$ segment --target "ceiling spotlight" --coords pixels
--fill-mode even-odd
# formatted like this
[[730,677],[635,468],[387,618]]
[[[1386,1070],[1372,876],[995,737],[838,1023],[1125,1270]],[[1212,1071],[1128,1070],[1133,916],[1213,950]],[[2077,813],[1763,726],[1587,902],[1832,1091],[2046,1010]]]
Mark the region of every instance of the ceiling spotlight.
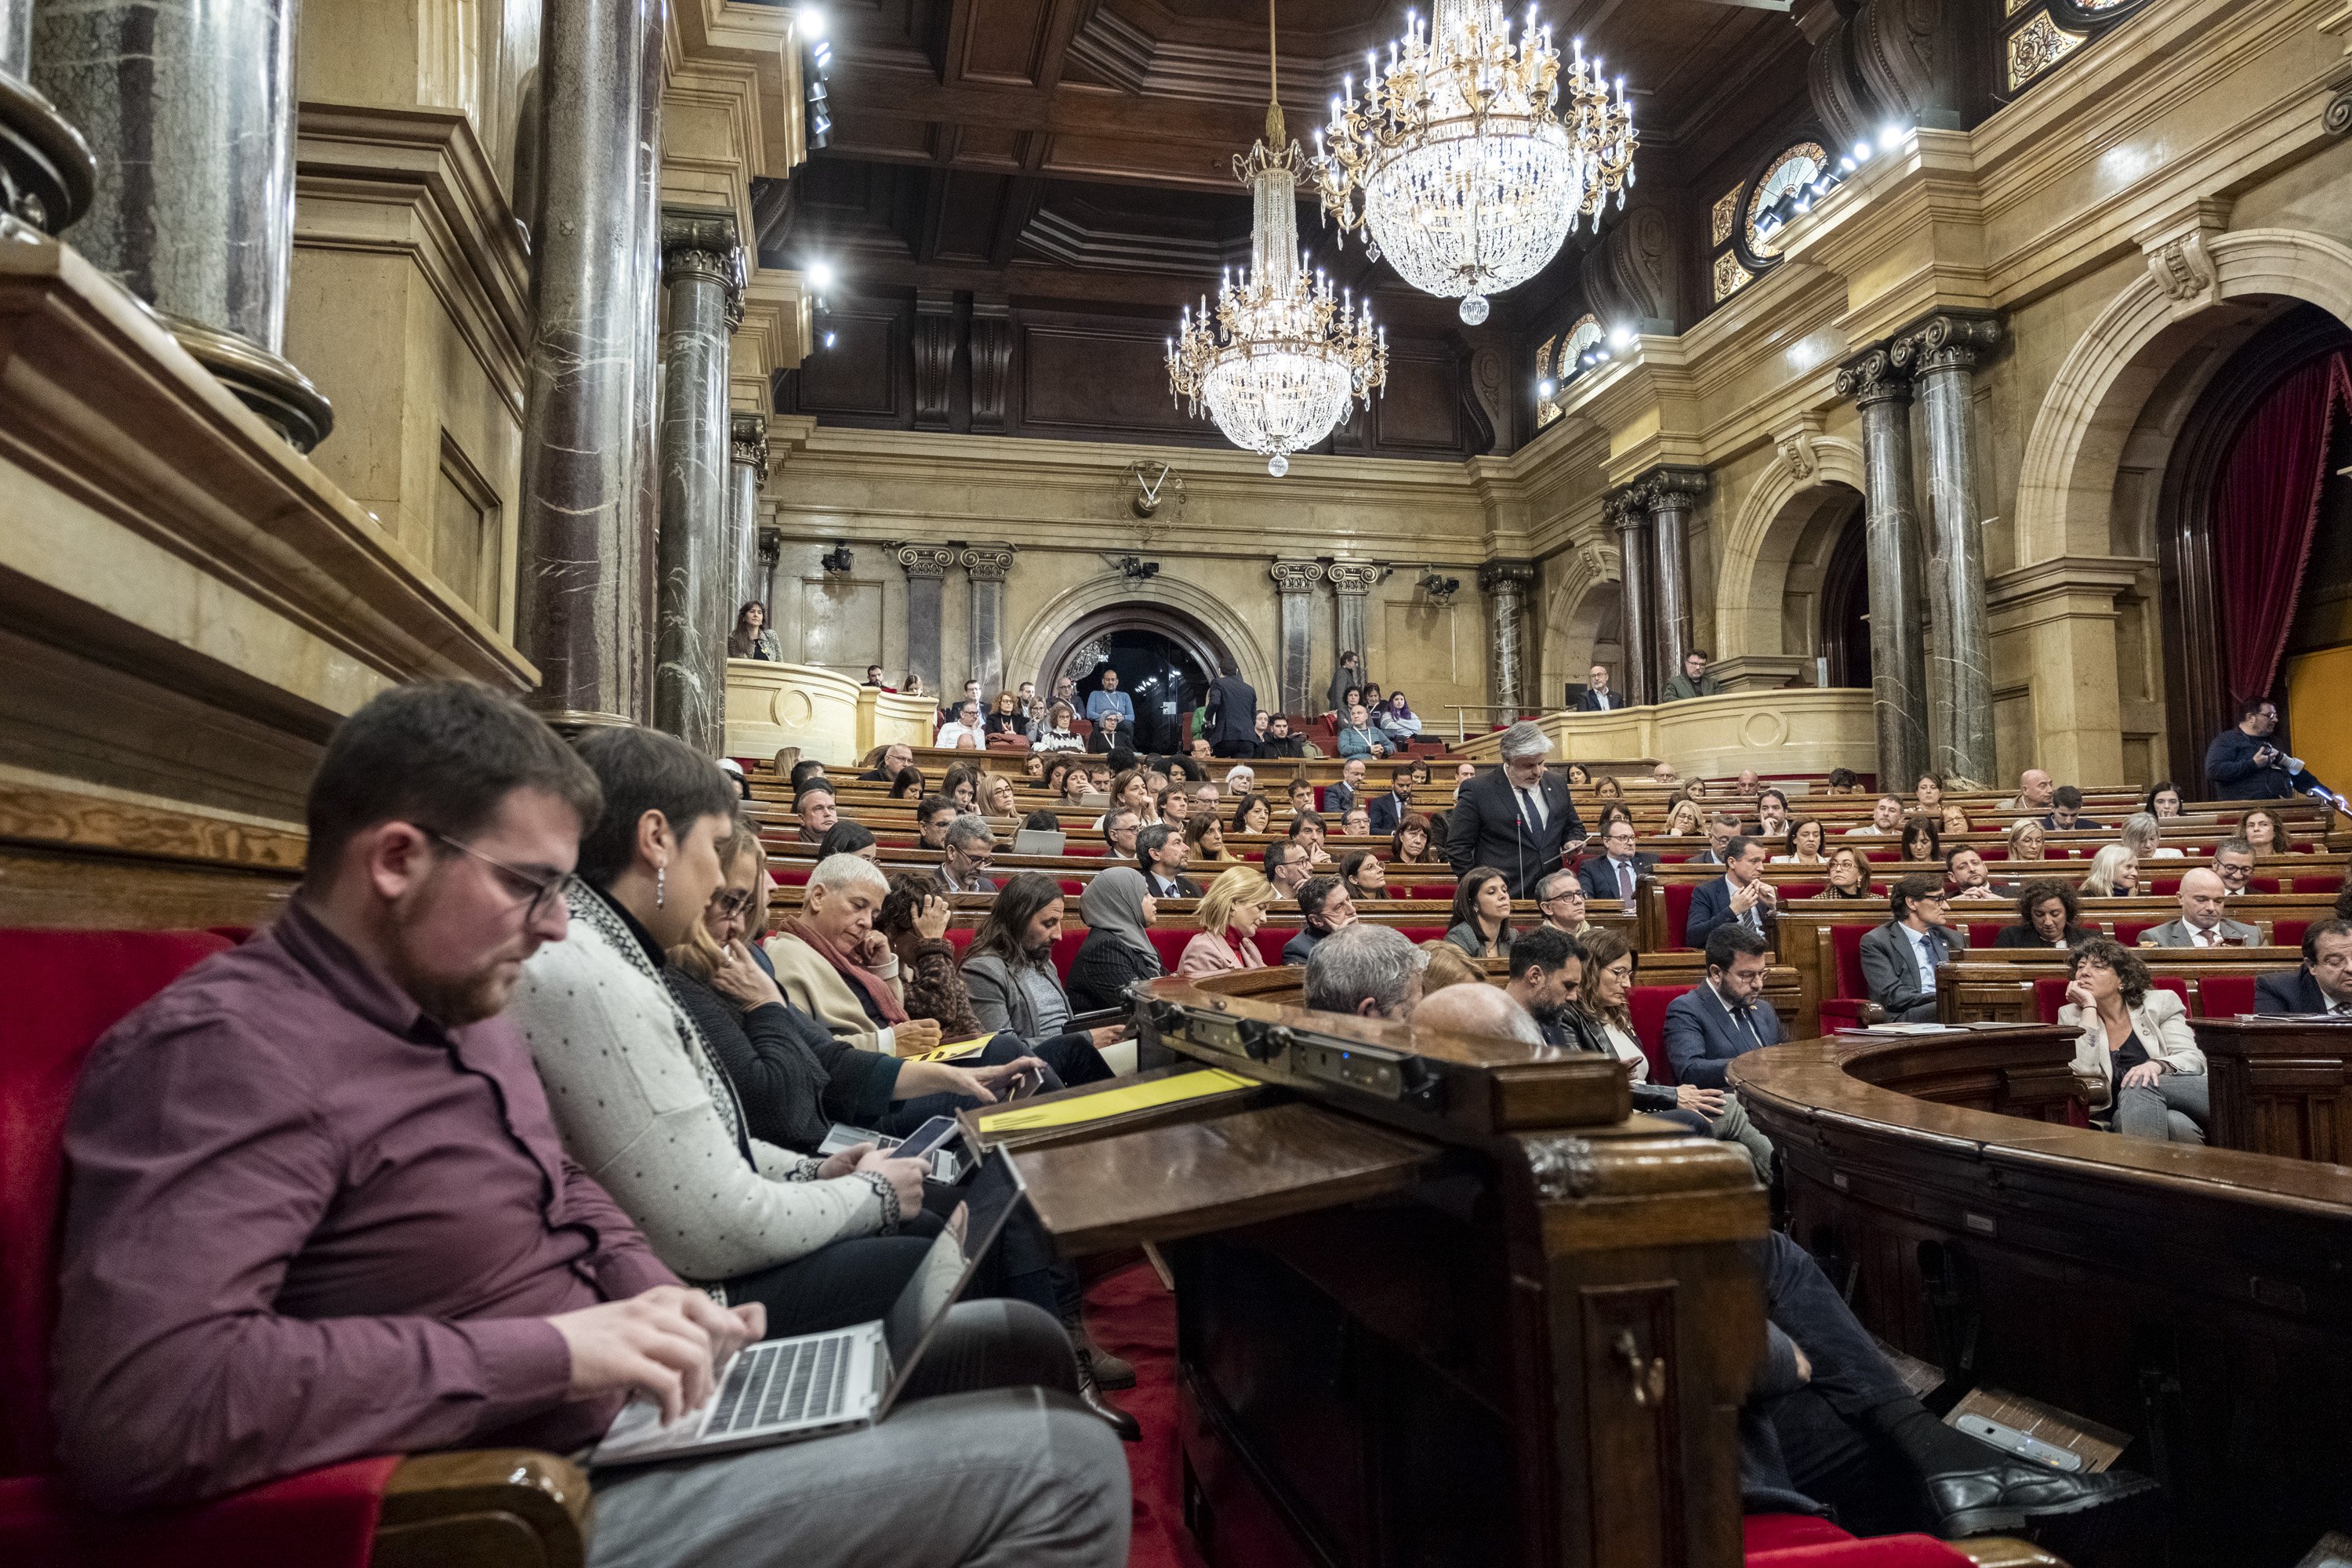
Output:
[[1612,347],[1622,350],[1631,347],[1634,341],[1634,334],[1631,329],[1623,326],[1619,326],[1609,331],[1608,342]]
[[1539,381],[1538,389],[1539,397],[1545,399],[1552,397],[1557,390],[1557,384],[1548,377]]
[[821,290],[829,289],[835,280],[835,274],[830,265],[823,260],[812,260],[804,267],[804,276],[808,283],[814,289]]
[[823,346],[828,349],[835,346],[836,335],[834,331],[828,331],[824,334]]
[[1905,133],[1903,128],[1897,124],[1890,123],[1880,130],[1878,140],[1881,148],[1887,151],[1892,151],[1901,143]]
[[804,39],[814,40],[824,38],[826,31],[826,20],[823,12],[814,7],[803,6],[796,11],[795,19],[798,29]]
[[1857,163],[1866,162],[1874,153],[1874,150],[1871,142],[1866,139],[1856,142],[1853,147],[1852,156]]

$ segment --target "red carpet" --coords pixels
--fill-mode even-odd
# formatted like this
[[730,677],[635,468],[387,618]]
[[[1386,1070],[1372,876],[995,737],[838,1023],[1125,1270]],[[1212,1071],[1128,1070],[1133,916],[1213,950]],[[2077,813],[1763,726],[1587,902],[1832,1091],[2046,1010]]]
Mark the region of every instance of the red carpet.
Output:
[[1130,1568],[1206,1568],[1182,1522],[1175,1382],[1175,1302],[1148,1263],[1139,1263],[1097,1281],[1087,1292],[1088,1325],[1097,1343],[1135,1364],[1137,1387],[1110,1394],[1110,1399],[1137,1416],[1144,1432],[1140,1442],[1126,1446],[1134,1495]]

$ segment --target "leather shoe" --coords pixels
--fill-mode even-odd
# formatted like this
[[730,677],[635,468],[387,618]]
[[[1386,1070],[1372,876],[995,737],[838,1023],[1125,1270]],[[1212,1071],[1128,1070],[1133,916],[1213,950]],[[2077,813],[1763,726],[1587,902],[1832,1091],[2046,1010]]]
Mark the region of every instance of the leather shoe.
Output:
[[1111,1427],[1124,1442],[1139,1442],[1142,1435],[1139,1422],[1136,1416],[1110,1403],[1103,1394],[1089,1370],[1081,1363],[1078,1395],[1081,1402],[1087,1409]]
[[1090,1342],[1088,1348],[1096,1380],[1101,1387],[1109,1390],[1133,1389],[1137,1381],[1135,1370],[1129,1362]]
[[2038,1527],[2073,1519],[2130,1499],[2153,1500],[2159,1485],[2153,1479],[2126,1471],[2067,1474],[2023,1460],[2001,1458],[1979,1468],[1948,1470],[1927,1476],[1925,1481],[1938,1535],[1948,1540],[1986,1534],[2042,1533]]

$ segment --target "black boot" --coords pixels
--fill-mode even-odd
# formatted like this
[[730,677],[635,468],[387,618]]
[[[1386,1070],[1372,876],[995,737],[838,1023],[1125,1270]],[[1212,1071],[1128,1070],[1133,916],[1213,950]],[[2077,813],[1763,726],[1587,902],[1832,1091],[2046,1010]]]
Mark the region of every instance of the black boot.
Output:
[[1126,1390],[1135,1387],[1137,1378],[1132,1363],[1104,1350],[1092,1340],[1082,1320],[1066,1321],[1064,1326],[1071,1341],[1074,1352],[1081,1354],[1091,1362],[1097,1382],[1101,1387],[1110,1390]]

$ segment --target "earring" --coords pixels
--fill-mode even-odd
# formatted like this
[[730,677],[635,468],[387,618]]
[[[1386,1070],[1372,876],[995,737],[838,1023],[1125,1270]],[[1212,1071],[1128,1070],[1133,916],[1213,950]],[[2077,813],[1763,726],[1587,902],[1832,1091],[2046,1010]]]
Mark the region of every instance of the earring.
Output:
[[666,868],[656,868],[656,908],[663,907],[666,897]]

